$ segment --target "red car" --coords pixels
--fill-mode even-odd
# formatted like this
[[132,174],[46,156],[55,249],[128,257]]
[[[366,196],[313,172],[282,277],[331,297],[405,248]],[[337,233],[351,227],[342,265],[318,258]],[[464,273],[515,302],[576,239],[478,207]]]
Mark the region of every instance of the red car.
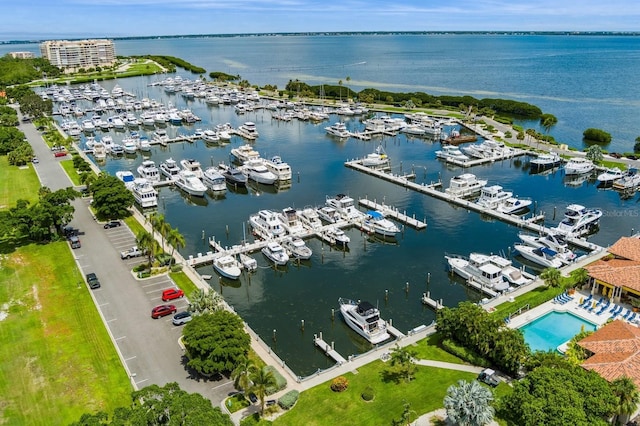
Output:
[[173,314],[177,312],[177,308],[173,305],[160,305],[153,308],[151,313],[151,317],[154,319],[160,318],[169,315]]
[[67,156],[67,152],[65,151],[58,151],[54,153],[54,157],[63,157]]
[[167,301],[177,299],[185,296],[183,290],[173,288],[175,289],[168,289],[163,291],[162,294],[162,301]]

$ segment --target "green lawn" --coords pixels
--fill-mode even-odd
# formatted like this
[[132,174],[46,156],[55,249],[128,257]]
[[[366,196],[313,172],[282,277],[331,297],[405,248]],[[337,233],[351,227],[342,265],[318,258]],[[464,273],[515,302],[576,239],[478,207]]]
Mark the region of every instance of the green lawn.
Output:
[[143,226],[132,216],[125,218],[124,221],[136,237],[141,232],[145,230]]
[[[303,425],[307,426],[348,424],[353,425],[388,425],[401,417],[404,403],[409,403],[413,411],[420,415],[442,407],[447,388],[459,380],[472,380],[476,378],[476,374],[426,367],[418,367],[415,379],[408,383],[402,381],[397,383],[385,377],[385,371],[390,365],[379,360],[358,369],[357,374],[350,373],[345,376],[349,382],[348,390],[340,393],[333,392],[330,388],[330,381],[301,393],[299,400],[294,408],[274,421],[274,425]],[[374,389],[375,399],[367,403],[361,398],[361,394],[368,385]]]
[[25,199],[31,202],[36,202],[38,199],[38,191],[40,187],[39,180],[31,163],[23,168],[9,165],[7,156],[0,156],[0,209],[7,209],[15,206],[18,199]]
[[129,404],[131,385],[70,252],[65,241],[43,245],[29,245],[19,248],[2,258],[0,271],[0,423],[12,425],[65,425],[77,420],[82,413],[100,411],[111,412],[115,407]]
[[528,305],[530,306],[526,309],[531,309],[544,303],[552,299],[564,291],[564,288],[560,287],[550,287],[542,286],[528,292],[515,298],[513,302],[506,301],[496,307],[492,314],[500,318],[504,318],[517,312],[520,308],[524,308]]
[[62,160],[60,163],[62,167],[65,171],[67,175],[71,180],[72,181],[74,186],[78,186],[81,185],[80,180],[80,176],[77,171],[73,164],[73,160]]
[[411,346],[410,349],[415,350],[417,354],[416,358],[420,359],[431,360],[460,364],[465,364],[465,362],[456,356],[449,353],[440,347],[440,343],[443,339],[439,333],[435,333],[425,339],[420,340],[415,346]]
[[171,279],[175,282],[178,287],[183,290],[186,296],[188,297],[194,292],[198,290],[195,284],[188,278],[184,272],[171,272],[170,275]]

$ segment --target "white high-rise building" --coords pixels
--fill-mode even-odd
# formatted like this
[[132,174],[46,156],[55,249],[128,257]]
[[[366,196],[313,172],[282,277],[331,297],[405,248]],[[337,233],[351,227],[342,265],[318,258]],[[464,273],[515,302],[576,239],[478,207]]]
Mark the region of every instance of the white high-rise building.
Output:
[[76,71],[81,68],[87,69],[92,68],[110,66],[114,64],[116,60],[114,44],[112,40],[102,39],[93,39],[89,40],[81,40],[69,41],[65,40],[51,41],[46,41],[40,44],[40,48],[42,57],[48,59],[51,64],[68,71]]

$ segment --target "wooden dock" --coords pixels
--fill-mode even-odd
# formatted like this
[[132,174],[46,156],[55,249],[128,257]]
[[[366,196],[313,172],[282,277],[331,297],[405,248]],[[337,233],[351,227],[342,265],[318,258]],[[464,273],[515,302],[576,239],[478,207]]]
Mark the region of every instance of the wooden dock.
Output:
[[406,335],[393,326],[391,320],[389,320],[386,324],[387,330],[391,335],[397,338],[402,338],[406,337]]
[[348,361],[338,353],[334,348],[333,341],[330,345],[325,342],[322,337],[322,332],[318,335],[320,336],[314,335],[314,344],[324,351],[325,354],[336,361],[339,365],[343,364]]
[[478,282],[471,278],[466,281],[467,285],[486,294],[492,298],[495,298],[499,293]]
[[378,204],[375,200],[373,201],[366,199],[359,199],[358,202],[369,209],[379,211],[386,217],[390,217],[397,221],[405,224],[419,230],[425,229],[427,226],[426,219],[423,221],[416,219],[415,214],[411,216],[406,215],[406,211],[401,213],[398,209],[384,204]]
[[443,308],[444,307],[442,299],[438,301],[430,297],[430,292],[426,292],[428,293],[423,293],[421,300],[423,304],[428,306],[437,311],[438,310]]

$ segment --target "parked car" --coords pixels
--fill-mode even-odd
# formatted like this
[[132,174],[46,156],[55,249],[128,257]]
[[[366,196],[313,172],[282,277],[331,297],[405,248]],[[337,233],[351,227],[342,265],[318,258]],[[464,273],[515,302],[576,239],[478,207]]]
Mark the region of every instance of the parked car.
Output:
[[183,311],[174,315],[172,322],[175,326],[183,325],[190,321],[192,317],[191,313],[187,311]]
[[88,284],[91,289],[96,289],[101,287],[101,285],[95,273],[91,272],[93,273],[87,273],[86,275],[86,279]]
[[160,305],[153,308],[151,313],[151,317],[154,319],[160,318],[169,315],[173,314],[177,312],[175,305]]
[[479,374],[478,379],[480,381],[490,386],[494,387],[498,386],[500,382],[494,370],[487,368],[486,368]]
[[33,157],[32,159],[32,163],[37,164],[39,163],[39,161],[37,157]]
[[252,392],[248,394],[248,396],[251,402],[251,403],[255,404],[258,400],[257,396]]
[[145,253],[136,246],[133,246],[133,247],[127,250],[121,252],[121,259],[127,259],[141,256]]
[[121,226],[121,222],[118,220],[111,220],[104,224],[104,229],[108,229]]
[[75,235],[73,235],[69,237],[69,242],[72,249],[80,248],[81,247],[81,243],[79,237]]
[[65,151],[57,151],[54,153],[54,157],[65,157],[67,154],[67,152]]
[[184,291],[180,289],[177,289],[173,288],[171,289],[167,289],[162,292],[162,301],[166,301],[173,300],[183,297],[184,297]]

